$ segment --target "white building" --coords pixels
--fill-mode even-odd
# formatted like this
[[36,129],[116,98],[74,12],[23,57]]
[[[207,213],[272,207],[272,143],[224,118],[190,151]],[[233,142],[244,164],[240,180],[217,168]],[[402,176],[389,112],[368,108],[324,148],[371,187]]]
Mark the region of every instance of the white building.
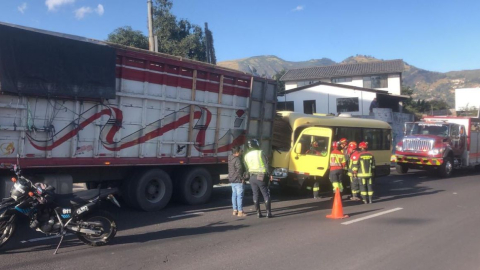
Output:
[[455,89],[455,109],[457,112],[474,109],[474,107],[477,111],[480,107],[480,88],[458,88],[460,89]]
[[368,115],[370,106],[375,97],[380,108],[391,108],[393,112],[401,112],[401,101],[409,97],[400,95],[401,89],[401,76],[404,66],[403,60],[391,60],[366,63],[346,64],[288,70],[280,80],[285,81],[286,91],[278,97],[277,110],[287,110],[305,113],[324,113],[328,114],[349,113],[353,115]]

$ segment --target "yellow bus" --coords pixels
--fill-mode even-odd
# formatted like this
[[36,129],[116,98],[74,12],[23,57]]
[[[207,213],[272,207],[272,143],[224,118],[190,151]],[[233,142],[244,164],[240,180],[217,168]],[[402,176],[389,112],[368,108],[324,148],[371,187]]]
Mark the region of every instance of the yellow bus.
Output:
[[375,177],[390,175],[390,170],[392,147],[392,128],[388,123],[378,120],[316,114],[311,115],[293,112],[279,111],[274,123],[272,143],[273,155],[271,165],[274,169],[272,174],[274,179],[274,184],[286,187],[293,187],[302,188],[312,186],[315,180],[328,181],[329,156],[332,142],[345,138],[349,141],[359,142],[364,141],[368,143],[368,150],[374,155],[376,163]]

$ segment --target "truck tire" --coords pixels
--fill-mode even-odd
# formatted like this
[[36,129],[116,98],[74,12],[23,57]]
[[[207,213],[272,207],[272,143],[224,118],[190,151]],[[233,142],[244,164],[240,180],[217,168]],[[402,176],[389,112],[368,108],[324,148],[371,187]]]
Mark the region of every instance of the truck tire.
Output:
[[443,178],[445,178],[450,177],[453,171],[453,160],[451,157],[447,157],[445,158],[444,159],[443,164],[438,167],[438,175]]
[[145,172],[137,179],[130,179],[126,186],[126,200],[131,206],[144,211],[155,211],[160,210],[165,207],[170,200],[172,195],[173,187],[170,177],[167,173],[159,169],[152,169]]
[[184,172],[179,174],[179,178],[177,180],[177,188],[178,194],[183,202],[190,205],[196,205],[205,203],[209,200],[213,189],[212,178],[208,170],[200,167],[193,167],[195,168],[188,169]]
[[395,167],[396,168],[396,172],[400,174],[405,174],[407,173],[409,169],[407,165],[402,164],[398,164],[398,162]]

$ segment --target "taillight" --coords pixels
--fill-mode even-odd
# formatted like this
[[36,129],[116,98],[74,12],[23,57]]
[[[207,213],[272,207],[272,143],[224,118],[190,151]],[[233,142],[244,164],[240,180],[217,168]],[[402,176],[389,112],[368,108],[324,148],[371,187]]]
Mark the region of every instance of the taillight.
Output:
[[15,183],[17,180],[14,176],[13,178],[12,176],[11,181]]

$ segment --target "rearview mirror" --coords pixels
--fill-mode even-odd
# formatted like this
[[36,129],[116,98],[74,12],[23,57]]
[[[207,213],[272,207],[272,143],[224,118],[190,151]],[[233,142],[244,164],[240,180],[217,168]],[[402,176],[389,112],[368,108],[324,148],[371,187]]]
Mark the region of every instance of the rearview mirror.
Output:
[[295,152],[296,154],[300,154],[302,149],[302,144],[301,143],[297,143],[296,147],[295,148]]

